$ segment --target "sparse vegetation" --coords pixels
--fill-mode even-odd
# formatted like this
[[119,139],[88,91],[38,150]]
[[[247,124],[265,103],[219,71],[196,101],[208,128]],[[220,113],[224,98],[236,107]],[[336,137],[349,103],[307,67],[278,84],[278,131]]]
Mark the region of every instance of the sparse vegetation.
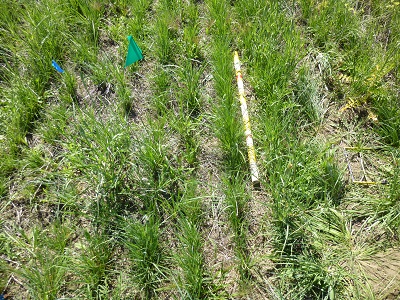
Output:
[[[400,6],[398,1],[312,0],[203,0],[114,0],[20,1],[4,0],[0,3],[0,244],[0,298],[11,299],[374,299],[393,299],[399,295],[400,274],[397,261],[400,256],[400,115],[399,110]],[[261,190],[254,190],[251,183],[233,64],[233,53],[239,50],[260,175]],[[124,70],[128,34],[132,35],[143,51],[144,59]],[[59,73],[51,67],[55,59],[66,72]]]

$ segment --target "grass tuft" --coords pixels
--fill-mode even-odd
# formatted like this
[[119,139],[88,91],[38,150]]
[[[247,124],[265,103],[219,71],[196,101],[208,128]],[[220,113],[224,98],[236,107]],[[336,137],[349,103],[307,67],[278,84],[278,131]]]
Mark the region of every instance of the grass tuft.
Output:
[[131,276],[133,281],[141,292],[145,299],[149,299],[155,297],[157,294],[157,289],[164,277],[164,270],[166,262],[165,254],[161,246],[160,237],[160,225],[156,217],[150,215],[143,219],[143,223],[136,221],[127,220],[124,229],[125,234],[124,239],[124,245],[128,250],[130,259],[132,266]]

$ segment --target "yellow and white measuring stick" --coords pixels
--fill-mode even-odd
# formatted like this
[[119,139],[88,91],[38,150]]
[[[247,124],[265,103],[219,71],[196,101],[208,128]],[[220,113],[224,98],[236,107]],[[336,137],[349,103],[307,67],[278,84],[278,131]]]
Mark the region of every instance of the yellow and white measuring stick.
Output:
[[245,133],[247,148],[248,146],[248,155],[250,168],[251,176],[253,187],[258,188],[260,185],[258,168],[256,162],[255,150],[254,147],[252,134],[251,129],[249,116],[247,106],[241,70],[241,66],[237,50],[234,55],[234,65],[236,73],[237,82],[239,93],[239,97]]

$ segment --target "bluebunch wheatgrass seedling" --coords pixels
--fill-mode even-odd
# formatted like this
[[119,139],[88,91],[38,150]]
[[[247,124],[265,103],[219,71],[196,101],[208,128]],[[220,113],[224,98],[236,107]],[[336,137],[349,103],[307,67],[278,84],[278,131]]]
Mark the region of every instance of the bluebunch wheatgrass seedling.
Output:
[[161,64],[167,64],[173,61],[173,50],[172,33],[170,28],[171,16],[166,12],[161,15],[159,19],[156,20],[155,25],[155,29],[154,30],[156,35],[155,54]]
[[233,63],[233,53],[230,47],[232,36],[230,32],[229,6],[226,1],[209,1],[207,2],[210,15],[215,22],[211,30],[213,39],[212,58],[214,81],[218,102],[213,105],[213,125],[216,137],[219,139],[224,156],[224,169],[226,178],[223,184],[227,216],[229,222],[229,226],[233,232],[234,253],[237,259],[236,267],[240,277],[240,283],[243,284],[250,276],[250,259],[248,253],[247,242],[247,230],[248,224],[245,216],[246,212],[247,192],[244,183],[247,179],[243,172],[246,165],[245,156],[243,126],[238,117],[239,106],[232,80],[234,74]]
[[245,178],[240,178],[239,176],[233,180],[230,178],[225,180],[225,193],[227,208],[226,208],[230,225],[234,234],[233,240],[235,244],[235,252],[239,262],[238,268],[241,280],[245,281],[250,278],[250,259],[247,247],[248,221],[246,218],[246,213],[248,210],[248,203],[250,199],[247,193],[245,183]]
[[153,92],[154,94],[152,98],[152,105],[157,114],[161,116],[166,115],[168,111],[171,107],[170,91],[171,87],[171,75],[168,69],[160,67],[158,67],[154,76],[153,83]]
[[203,221],[202,197],[196,197],[196,190],[198,186],[198,182],[194,179],[188,179],[185,186],[185,192],[177,207],[176,233],[179,244],[177,251],[172,257],[180,269],[174,271],[172,276],[176,278],[177,288],[182,298],[201,299],[208,297],[208,287],[210,284],[210,279],[207,274],[203,251],[204,243],[200,229]]
[[79,256],[75,259],[75,263],[73,269],[74,273],[78,275],[77,279],[80,284],[79,292],[84,297],[88,299],[100,299],[103,295],[103,290],[106,289],[107,281],[110,275],[112,268],[114,246],[115,242],[110,238],[108,234],[100,229],[95,232],[84,232],[85,242],[79,245]]
[[135,1],[135,5],[129,5],[129,6],[132,10],[131,14],[133,15],[133,20],[130,21],[128,26],[130,30],[129,31],[132,36],[139,38],[144,38],[144,28],[145,22],[143,22],[150,7],[153,1],[151,0],[140,0],[136,2]]
[[202,250],[203,251],[201,237],[197,225],[191,221],[183,217],[178,221],[179,233],[180,249],[176,256],[176,259],[180,268],[182,269],[182,273],[179,284],[184,294],[184,298],[195,299],[205,299],[207,290],[206,292],[205,285],[208,278],[205,278],[204,261]]
[[162,247],[160,239],[161,231],[160,225],[157,217],[151,215],[144,219],[144,224],[138,221],[126,220],[124,243],[129,252],[129,257],[132,263],[131,275],[134,282],[145,298],[148,299],[155,297],[157,293],[156,289],[163,279],[165,270],[165,254]]
[[[295,124],[299,124],[299,118],[304,118],[301,113],[308,112],[312,120],[316,120],[315,108],[307,108],[307,103],[295,104],[288,96],[290,80],[296,65],[296,61],[301,59],[301,52],[296,52],[302,41],[293,29],[292,25],[281,11],[278,2],[272,2],[267,7],[257,10],[258,15],[266,15],[267,23],[256,23],[253,35],[251,33],[251,27],[243,30],[243,45],[250,57],[249,66],[257,81],[253,83],[256,95],[259,99],[256,104],[261,108],[259,118],[265,122],[262,127],[264,135],[259,135],[260,145],[264,147],[267,158],[268,185],[272,198],[271,213],[274,235],[273,245],[280,278],[284,284],[280,287],[282,293],[288,297],[298,297],[302,298],[313,295],[313,297],[330,297],[337,290],[336,286],[328,283],[328,279],[320,280],[325,277],[321,263],[317,258],[319,254],[311,245],[304,227],[303,212],[310,208],[321,205],[330,205],[339,201],[342,191],[340,173],[334,163],[330,163],[328,157],[322,156],[319,162],[314,159],[321,149],[313,149],[313,145],[299,142],[297,136],[302,133]],[[262,38],[265,34],[266,40],[257,47],[253,47],[254,43],[249,42],[254,39]],[[314,153],[313,159],[307,162],[306,153]],[[291,285],[305,287],[302,291],[293,290]],[[300,283],[302,277],[306,278],[307,286]],[[292,282],[287,280],[292,276],[299,281]],[[276,28],[270,24],[280,24]],[[284,36],[285,44],[281,42]]]
[[195,62],[190,60],[186,60],[185,64],[179,69],[178,74],[182,86],[178,87],[179,89],[178,97],[180,114],[185,115],[198,116],[200,108],[202,104],[201,103],[200,79],[204,68],[195,66]]
[[[12,237],[13,246],[25,260],[25,264],[14,270],[18,277],[25,281],[31,297],[43,299],[55,299],[61,292],[62,287],[65,283],[65,278],[70,258],[65,252],[72,234],[72,229],[56,221],[48,230],[44,230],[38,227],[33,227],[28,235],[24,231],[21,237],[16,238]],[[26,252],[24,256],[23,252]]]
[[184,24],[183,33],[182,39],[183,39],[182,47],[183,47],[182,51],[188,59],[193,59],[200,60],[202,57],[199,44],[200,25],[199,18],[199,13],[198,8],[196,4],[189,1],[189,3],[185,3],[183,8],[181,17]]
[[131,146],[130,130],[124,125],[126,120],[117,115],[115,119],[104,123],[96,118],[96,115],[92,112],[87,113],[82,113],[79,124],[76,124],[74,130],[78,135],[64,144],[68,151],[67,156],[67,160],[75,166],[77,171],[81,172],[87,183],[91,187],[95,193],[93,199],[87,204],[90,208],[90,213],[98,224],[100,226],[112,227],[112,221],[116,215],[122,212],[129,201],[128,192],[132,183],[131,178],[126,171],[129,169],[133,170],[134,166],[129,163]]

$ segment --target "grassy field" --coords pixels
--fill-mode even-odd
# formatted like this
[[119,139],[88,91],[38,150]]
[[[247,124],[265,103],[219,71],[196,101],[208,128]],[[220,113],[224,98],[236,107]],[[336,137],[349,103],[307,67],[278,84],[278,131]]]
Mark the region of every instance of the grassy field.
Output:
[[[18,0],[1,0],[0,8],[0,298],[17,299],[399,299],[400,289],[400,2],[392,0],[202,0]],[[239,51],[260,175],[261,189],[254,189],[251,184],[246,145],[233,63],[233,52]],[[132,35],[143,51],[144,59],[124,70],[128,34]],[[54,59],[66,71],[60,74],[51,66]]]

